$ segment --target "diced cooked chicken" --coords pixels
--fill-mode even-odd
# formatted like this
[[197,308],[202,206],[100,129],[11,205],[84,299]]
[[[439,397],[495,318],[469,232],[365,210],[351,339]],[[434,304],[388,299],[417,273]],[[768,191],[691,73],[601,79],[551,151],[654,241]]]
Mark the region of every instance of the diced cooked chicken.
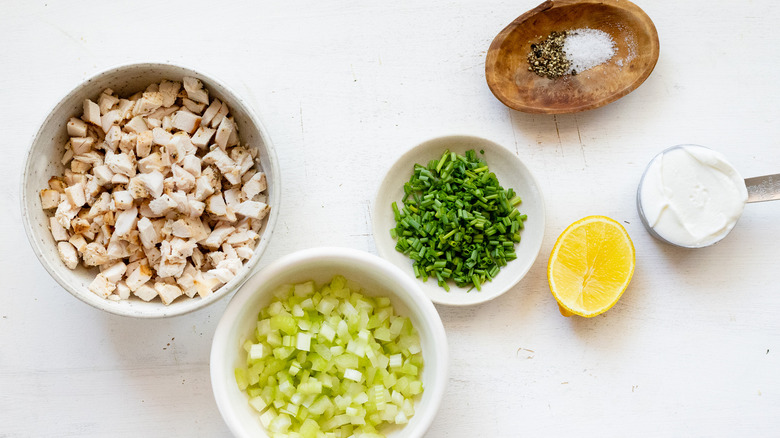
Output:
[[224,117],[221,122],[217,130],[215,140],[216,144],[223,150],[227,150],[227,143],[229,138],[231,134],[235,128],[233,121],[228,117]]
[[238,274],[244,262],[252,257],[268,208],[264,192],[267,188],[266,176],[256,168],[257,150],[239,145],[238,129],[227,104],[210,97],[199,80],[187,77],[180,82],[163,81],[125,99],[115,96],[113,90],[106,88],[96,101],[83,100],[83,115],[68,120],[67,130],[69,137],[61,162],[66,169],[62,176],[49,179],[49,188],[39,192],[43,210],[54,210],[49,225],[63,262],[72,270],[79,264],[100,267],[100,272],[90,285],[90,290],[109,300],[128,299],[132,293],[146,302],[159,297],[166,306],[181,295],[207,297]]
[[123,118],[121,112],[117,109],[111,110],[105,114],[101,118],[101,126],[104,132],[108,133],[111,127],[119,123]]
[[162,195],[163,191],[163,183],[164,177],[161,172],[156,170],[152,170],[152,171],[138,175],[137,178],[141,181],[148,192],[153,198],[158,198]]
[[214,229],[206,240],[202,242],[203,246],[214,249],[219,248],[231,233],[235,231],[234,227],[227,225],[221,225]]
[[248,260],[253,256],[254,252],[252,249],[246,246],[241,246],[236,248],[236,252],[237,254],[241,259]]
[[92,172],[95,177],[96,183],[101,186],[104,186],[110,183],[114,175],[114,173],[108,166],[104,165],[94,166]]
[[56,220],[60,223],[63,228],[68,229],[70,228],[70,221],[80,212],[80,207],[76,206],[73,206],[67,198],[60,201],[54,216]]
[[201,159],[195,155],[186,155],[182,161],[181,167],[189,173],[196,178],[201,175]]
[[164,215],[174,208],[176,208],[177,204],[169,195],[164,194],[159,197],[149,202],[149,207],[154,214],[160,216]]
[[67,132],[70,137],[87,137],[87,124],[82,120],[74,117],[69,120],[67,124]]
[[165,283],[161,283],[157,282],[154,287],[160,297],[162,302],[166,305],[170,304],[177,298],[183,294],[182,290],[178,286]]
[[178,94],[181,87],[181,83],[164,80],[159,84],[159,91],[161,95],[162,99],[162,106],[166,108],[172,106],[175,102]]
[[172,140],[173,136],[170,132],[166,131],[160,127],[155,127],[152,131],[153,139],[153,143],[157,145],[165,146]]
[[155,298],[158,294],[154,287],[145,284],[140,286],[135,290],[133,292],[134,295],[143,300],[148,302]]
[[222,194],[218,193],[211,196],[206,200],[206,211],[217,216],[226,216],[226,205]]
[[187,111],[180,110],[173,114],[171,121],[172,127],[177,129],[183,131],[193,134],[197,130],[200,125],[201,121],[201,117],[191,112]]
[[134,133],[123,133],[119,142],[119,151],[129,154],[134,154],[135,152],[137,141],[137,135]]
[[127,285],[131,291],[135,292],[143,285],[149,281],[152,277],[152,271],[148,263],[140,263],[135,269],[131,271],[126,280],[125,280]]
[[202,171],[201,176],[196,179],[195,199],[200,201],[204,200],[209,196],[215,193],[221,186],[217,173],[213,168],[209,167]]
[[212,120],[210,126],[213,128],[217,128],[221,124],[222,120],[226,117],[229,112],[229,108],[226,103],[222,103],[218,111],[214,116]]
[[132,115],[132,110],[136,102],[125,99],[120,99],[117,108],[123,120],[132,118],[133,114]]
[[101,273],[109,282],[115,284],[119,282],[123,277],[127,269],[127,265],[122,261],[117,262],[112,264],[103,270]]
[[149,173],[153,171],[157,171],[161,173],[166,173],[170,165],[163,162],[161,154],[158,152],[153,152],[146,157],[138,161],[138,170],[142,173]]
[[145,248],[150,248],[159,242],[159,237],[150,220],[146,217],[142,217],[137,223],[137,228],[139,232],[139,236],[142,243]]
[[185,108],[195,114],[202,114],[204,109],[206,108],[206,103],[199,103],[187,98],[183,98],[182,103]]
[[112,192],[112,197],[115,205],[117,209],[124,210],[130,208],[133,204],[134,198],[129,191],[122,190]]
[[114,235],[121,237],[126,236],[131,230],[135,228],[137,220],[138,210],[135,206],[126,210],[123,210],[117,213],[115,226],[114,227]]
[[105,114],[109,112],[113,106],[119,102],[119,98],[112,95],[112,90],[107,90],[98,98],[98,103],[101,114]]
[[132,112],[134,116],[150,114],[159,108],[163,105],[163,95],[158,90],[157,92],[151,91],[147,91],[143,93],[142,97],[135,102]]
[[79,258],[76,250],[72,244],[66,241],[62,241],[57,243],[57,247],[59,255],[64,264],[70,269],[75,269],[78,265]]
[[198,294],[201,298],[205,298],[211,295],[215,289],[223,284],[220,280],[213,275],[207,272],[207,273],[198,272],[193,281]]
[[40,191],[40,197],[42,208],[46,210],[49,209],[55,208],[58,206],[60,199],[60,193],[55,190],[49,189],[44,189]]
[[118,153],[107,152],[105,158],[105,164],[116,174],[121,174],[127,176],[128,178],[136,175],[136,166],[131,156],[125,153]]
[[248,200],[252,200],[258,194],[266,190],[267,184],[266,175],[262,172],[258,172],[248,181],[242,186],[242,191],[244,195]]
[[90,137],[73,137],[70,139],[72,151],[74,155],[81,155],[91,151],[94,144],[94,139]]
[[268,205],[262,202],[252,201],[245,201],[241,203],[236,211],[237,214],[255,219],[263,219],[267,214],[270,209]]
[[72,206],[81,207],[86,204],[86,200],[83,183],[78,183],[74,185],[65,189],[65,193],[69,202]]
[[142,116],[134,116],[130,121],[125,124],[125,129],[129,131],[134,133],[139,134],[150,131],[149,127],[147,125]]
[[103,298],[107,298],[116,289],[116,285],[108,280],[101,272],[95,278],[89,285],[89,290],[93,292],[99,296]]
[[215,98],[211,103],[203,114],[201,123],[202,127],[206,127],[211,123],[213,119],[220,110],[222,106],[222,102]]
[[98,104],[94,102],[89,99],[85,99],[83,103],[83,120],[94,125],[99,126],[101,125],[101,117],[100,108]]
[[85,266],[98,266],[103,264],[109,261],[109,258],[107,254],[106,248],[102,245],[96,242],[92,242],[87,245],[82,255]]
[[86,247],[88,243],[85,238],[82,234],[76,234],[71,236],[68,240],[76,249],[79,253],[83,252]]
[[184,88],[187,93],[187,97],[193,101],[208,104],[209,100],[207,91],[203,89],[203,85],[201,81],[195,78],[189,77],[184,77],[183,82]]
[[127,285],[124,281],[120,281],[116,284],[116,288],[115,292],[119,299],[124,300],[128,299],[130,295],[131,291]]

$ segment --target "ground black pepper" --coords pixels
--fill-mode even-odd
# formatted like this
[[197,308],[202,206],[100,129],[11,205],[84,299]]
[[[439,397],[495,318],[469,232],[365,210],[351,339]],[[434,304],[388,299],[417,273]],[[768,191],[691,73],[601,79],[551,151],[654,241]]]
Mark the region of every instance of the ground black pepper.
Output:
[[[568,31],[558,32],[553,31],[546,39],[538,43],[531,44],[529,53],[527,57],[529,64],[528,70],[533,72],[540,76],[554,79],[563,76],[570,70],[571,62],[567,59],[563,50],[565,40],[569,33]],[[573,75],[577,72],[571,72]]]

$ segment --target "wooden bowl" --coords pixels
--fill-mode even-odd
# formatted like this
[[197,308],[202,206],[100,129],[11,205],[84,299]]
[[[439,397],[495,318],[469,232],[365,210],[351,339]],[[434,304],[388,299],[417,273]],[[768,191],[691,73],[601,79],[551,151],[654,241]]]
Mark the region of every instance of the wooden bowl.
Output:
[[[486,61],[486,80],[493,94],[506,105],[521,112],[555,114],[578,112],[597,108],[612,102],[629,93],[641,85],[654,69],[659,55],[659,42],[656,29],[651,19],[636,5],[626,0],[549,0],[518,17],[495,37],[488,51]],[[530,51],[530,44],[543,40],[553,31],[575,30],[579,28],[597,29],[609,34],[616,43],[616,53],[609,61],[574,75],[568,75],[555,79],[542,78],[528,69],[527,55]]]

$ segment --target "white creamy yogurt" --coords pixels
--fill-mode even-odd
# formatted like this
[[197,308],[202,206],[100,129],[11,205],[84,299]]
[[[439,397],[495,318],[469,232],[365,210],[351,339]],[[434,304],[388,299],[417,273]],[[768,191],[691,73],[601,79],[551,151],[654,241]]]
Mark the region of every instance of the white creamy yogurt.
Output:
[[638,195],[638,206],[643,220],[651,233],[675,245],[693,248],[708,246],[720,240],[730,232],[740,217],[748,196],[744,179],[722,154],[702,146],[684,145],[668,149],[655,157],[648,166],[640,184]]

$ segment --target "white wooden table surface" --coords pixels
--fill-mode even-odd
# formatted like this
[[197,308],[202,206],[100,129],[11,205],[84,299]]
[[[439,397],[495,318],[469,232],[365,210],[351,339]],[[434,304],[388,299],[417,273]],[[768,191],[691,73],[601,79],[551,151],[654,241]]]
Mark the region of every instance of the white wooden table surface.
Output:
[[[527,277],[503,297],[479,307],[438,308],[448,333],[452,360],[447,394],[428,437],[599,436],[779,436],[780,420],[780,202],[748,205],[738,227],[718,246],[691,252],[655,242],[640,225],[633,198],[644,165],[660,150],[678,143],[699,143],[724,152],[746,177],[780,172],[780,26],[780,4],[771,0],[639,1],[657,27],[661,42],[661,58],[647,82],[628,96],[601,109],[575,115],[535,116],[510,111],[494,98],[484,82],[484,55],[494,35],[538,0],[500,1],[248,1],[232,3],[192,1],[78,2],[4,1],[0,18],[0,189],[0,372],[0,437],[229,436],[211,394],[208,365],[211,338],[227,300],[187,316],[153,321],[126,319],[97,311],[69,295],[49,277],[33,255],[22,229],[19,206],[19,184],[24,152],[47,112],[66,92],[91,75],[117,64],[150,60],[179,62],[209,72],[250,97],[276,145],[283,176],[283,197],[278,226],[260,267],[294,250],[325,245],[347,246],[375,253],[368,212],[381,177],[395,159],[418,142],[438,135],[458,133],[486,136],[516,152],[535,173],[546,195],[548,224],[541,255]],[[546,281],[546,259],[559,233],[570,223],[589,214],[607,215],[625,224],[637,248],[637,267],[632,283],[618,304],[604,315],[589,320],[561,318]]]

